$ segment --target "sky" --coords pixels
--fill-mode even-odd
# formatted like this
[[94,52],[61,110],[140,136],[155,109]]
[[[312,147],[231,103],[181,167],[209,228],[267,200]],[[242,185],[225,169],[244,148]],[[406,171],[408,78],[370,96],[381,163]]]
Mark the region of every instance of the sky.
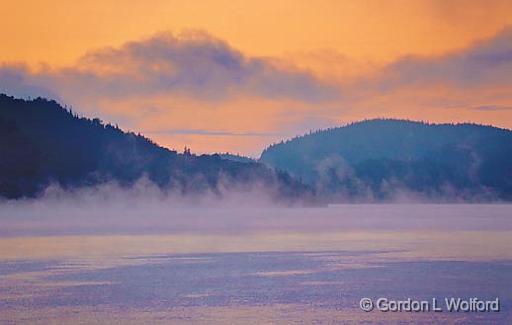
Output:
[[381,117],[402,118],[435,122],[474,122],[512,129],[512,1],[344,1],[332,0],[300,1],[240,1],[236,0],[194,1],[112,1],[108,0],[46,1],[2,1],[0,31],[0,91],[14,96],[29,97],[43,96],[53,98],[85,116],[98,117],[126,129],[142,133],[163,146],[180,150],[186,145],[195,153],[230,152],[257,157],[268,144],[316,129],[342,125],[362,119]]

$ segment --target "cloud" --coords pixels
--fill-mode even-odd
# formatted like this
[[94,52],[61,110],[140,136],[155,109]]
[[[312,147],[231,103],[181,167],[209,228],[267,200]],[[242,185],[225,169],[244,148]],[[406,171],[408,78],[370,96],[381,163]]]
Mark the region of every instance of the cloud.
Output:
[[16,96],[41,96],[54,98],[65,104],[76,106],[73,110],[119,124],[123,128],[150,135],[156,142],[172,148],[191,147],[196,152],[223,152],[227,150],[256,156],[270,143],[315,129],[328,127],[366,118],[381,117],[405,118],[438,122],[475,122],[512,128],[512,98],[512,27],[503,30],[491,38],[477,42],[463,49],[435,56],[406,56],[386,66],[354,61],[342,54],[330,51],[318,51],[288,59],[251,57],[231,47],[228,43],[202,32],[190,32],[176,36],[169,33],[160,33],[146,39],[126,43],[119,47],[96,50],[86,54],[72,66],[64,68],[42,67],[34,71],[23,65],[0,65],[0,90]]
[[428,57],[409,56],[398,60],[381,71],[378,85],[383,89],[391,89],[403,86],[430,85],[438,83],[451,86],[467,88],[512,85],[512,26],[503,30],[493,38],[477,42],[467,48],[440,56]]
[[493,111],[508,110],[512,110],[512,106],[493,105],[480,105],[482,106],[471,107],[470,109],[482,111]]
[[236,132],[224,131],[212,130],[190,129],[170,129],[166,130],[162,130],[147,132],[153,134],[183,135],[197,135],[220,136],[225,136],[248,137],[269,137],[282,136],[282,133],[262,132]]
[[268,59],[248,57],[231,47],[227,43],[202,32],[189,32],[176,37],[169,33],[161,33],[147,39],[127,43],[118,48],[108,48],[88,53],[77,62],[75,66],[59,69],[45,68],[32,73],[22,66],[4,66],[0,72],[0,79],[4,88],[10,88],[12,92],[26,92],[38,86],[72,98],[108,98],[113,99],[140,96],[155,96],[165,94],[178,94],[206,100],[221,100],[227,97],[246,94],[268,98],[292,98],[300,101],[315,102],[337,97],[338,90],[334,86],[321,82],[310,73],[296,69],[286,69],[275,66]]
[[43,97],[55,99],[59,99],[57,93],[49,89],[48,87],[32,76],[27,67],[21,64],[16,64],[14,65],[8,65],[0,66],[0,91],[4,92],[17,97]]
[[251,57],[233,48],[227,43],[202,32],[195,31],[176,36],[169,33],[159,33],[149,38],[126,43],[121,46],[91,51],[78,60],[74,65],[62,68],[44,66],[34,69],[18,64],[0,66],[0,92],[21,97],[48,97],[70,106],[76,111],[90,117],[98,117],[108,122],[119,124],[122,128],[150,135],[160,144],[173,148],[193,145],[194,152],[229,151],[256,154],[271,141],[283,137],[283,133],[276,125],[291,112],[301,115],[298,110],[330,102],[341,96],[338,84],[318,78],[314,73],[293,65],[286,65],[274,58]]
[[375,117],[386,117],[403,118],[436,122],[473,122],[494,125],[512,129],[512,110],[505,109],[512,106],[512,27],[504,29],[492,37],[474,43],[467,47],[440,55],[428,56],[406,56],[376,71],[349,83],[343,84],[343,98],[338,102],[343,109],[338,110],[340,116],[349,121]]

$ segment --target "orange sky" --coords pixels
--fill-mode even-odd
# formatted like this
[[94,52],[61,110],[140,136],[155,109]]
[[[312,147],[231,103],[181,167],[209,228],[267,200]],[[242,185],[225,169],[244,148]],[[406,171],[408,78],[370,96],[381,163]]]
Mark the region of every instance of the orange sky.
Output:
[[[320,127],[332,126],[357,119],[379,116],[401,117],[437,121],[474,121],[512,128],[512,99],[509,79],[500,75],[468,88],[461,79],[446,81],[437,77],[424,81],[416,88],[410,88],[400,69],[400,84],[387,93],[368,91],[363,85],[386,74],[394,75],[397,71],[387,68],[403,57],[412,55],[435,60],[435,64],[445,64],[445,56],[470,50],[477,40],[490,40],[512,22],[512,1],[302,1],[298,0],[260,1],[219,0],[211,1],[80,1],[32,1],[20,0],[1,3],[0,12],[2,19],[0,31],[0,62],[7,67],[14,63],[26,65],[33,85],[48,88],[67,104],[71,104],[86,115],[96,115],[130,129],[139,130],[163,145],[180,148],[187,144],[196,152],[230,151],[256,156],[264,146],[274,141]],[[114,95],[85,95],[70,86],[68,69],[79,70],[83,68],[85,55],[109,47],[120,50],[126,42],[144,42],[160,32],[171,32],[176,35],[188,30],[200,30],[221,41],[248,59],[265,57],[265,68],[257,73],[256,82],[269,83],[268,70],[275,66],[283,80],[274,87],[290,89],[276,95],[270,90],[251,81],[241,89],[231,86],[232,74],[224,87],[230,94],[221,98],[197,97],[198,89],[188,85],[178,92],[163,90],[153,92],[149,90],[137,96],[128,92]],[[339,87],[340,96],[311,100],[297,93],[310,88],[307,73],[315,80],[310,83]],[[126,66],[135,68],[129,72],[147,83],[146,63],[142,64],[130,57]],[[298,87],[290,77],[299,72],[306,81]],[[107,65],[103,61],[92,68],[95,74]],[[448,60],[451,68],[454,60],[464,60],[464,54]],[[0,84],[0,90],[10,92],[10,87]],[[47,76],[52,73],[51,87]],[[163,69],[161,64],[150,69]],[[463,66],[453,70],[459,73]]]

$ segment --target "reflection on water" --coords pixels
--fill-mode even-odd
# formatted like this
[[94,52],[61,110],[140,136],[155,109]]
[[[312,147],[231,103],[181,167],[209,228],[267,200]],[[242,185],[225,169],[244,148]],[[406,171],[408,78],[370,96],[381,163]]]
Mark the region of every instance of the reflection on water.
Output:
[[[474,322],[504,324],[512,322],[512,223],[504,214],[509,206],[499,206],[495,209],[470,209],[467,205],[436,207],[437,215],[431,217],[439,223],[423,219],[428,213],[429,205],[416,206],[421,217],[413,216],[411,206],[384,206],[383,215],[387,222],[380,221],[375,211],[380,206],[353,206],[303,211],[294,220],[289,210],[262,210],[259,221],[251,220],[251,227],[237,219],[237,231],[223,231],[221,226],[189,232],[190,224],[180,221],[186,230],[148,233],[147,228],[139,234],[131,224],[116,232],[112,222],[109,234],[84,232],[85,223],[68,227],[54,234],[41,235],[33,225],[23,233],[4,235],[0,240],[0,323],[113,323],[128,324],[193,322],[198,323],[330,323],[371,321],[395,323],[400,321],[429,324],[433,322]],[[361,297],[401,299],[426,299],[452,297],[491,299],[500,298],[503,311],[496,313],[404,313],[362,312],[358,306]],[[6,223],[11,229],[27,227],[10,219]],[[260,221],[282,216],[280,220],[266,224]],[[440,219],[439,214],[449,216],[449,220]],[[308,218],[318,216],[315,223]],[[258,215],[254,209],[247,214]]]

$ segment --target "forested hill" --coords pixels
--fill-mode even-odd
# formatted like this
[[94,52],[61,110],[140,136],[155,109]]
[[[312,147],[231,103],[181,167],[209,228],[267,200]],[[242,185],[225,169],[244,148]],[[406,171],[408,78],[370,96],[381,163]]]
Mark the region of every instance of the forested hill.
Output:
[[489,126],[470,124],[430,124],[402,120],[376,119],[356,123],[341,127],[319,131],[271,146],[262,153],[260,161],[274,167],[285,171],[309,184],[315,185],[318,190],[334,197],[369,197],[381,199],[391,196],[398,190],[415,192],[430,197],[471,200],[512,200],[512,131]]
[[129,186],[144,176],[148,178],[163,189],[171,189],[185,193],[210,191],[219,192],[219,188],[232,187],[238,190],[258,186],[273,192],[273,196],[281,198],[292,198],[300,196],[308,191],[306,187],[290,178],[286,173],[278,173],[257,162],[245,163],[222,159],[219,155],[203,155],[181,154],[161,147],[141,135],[124,132],[115,126],[104,124],[98,119],[79,117],[53,101],[40,98],[32,100],[15,99],[6,95],[0,95],[0,197],[13,198],[36,196],[50,184],[58,184],[65,188],[94,185],[114,180],[123,186]]

